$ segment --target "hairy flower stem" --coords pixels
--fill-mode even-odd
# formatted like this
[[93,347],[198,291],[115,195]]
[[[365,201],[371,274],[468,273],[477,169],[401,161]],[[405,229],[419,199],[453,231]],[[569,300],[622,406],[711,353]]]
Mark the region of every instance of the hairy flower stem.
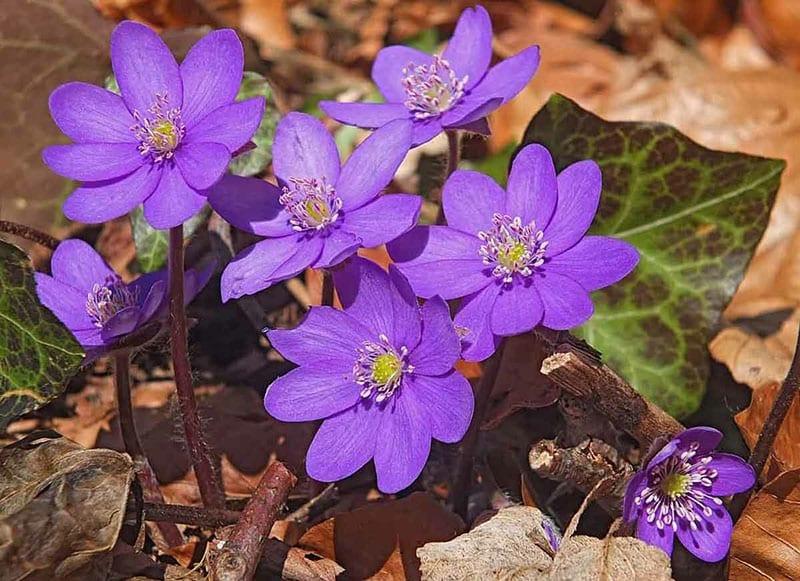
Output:
[[467,432],[461,443],[457,457],[455,474],[450,501],[452,508],[466,523],[468,514],[468,502],[472,481],[474,456],[479,437],[480,427],[483,422],[500,367],[504,349],[505,341],[502,339],[495,354],[484,366],[483,374],[477,388],[474,410],[471,422]]
[[197,411],[197,405],[193,388],[187,345],[187,329],[184,305],[184,267],[183,224],[170,229],[169,236],[169,320],[172,355],[177,394],[183,426],[191,462],[195,472],[201,497],[204,505],[209,508],[224,508],[224,492],[207,443],[202,432],[202,428]]
[[43,232],[28,226],[9,221],[0,220],[0,233],[8,233],[41,245],[53,250],[59,245],[59,240]]
[[[152,503],[164,503],[164,498],[155,474],[145,455],[135,427],[130,385],[130,355],[128,350],[116,352],[114,356],[114,372],[119,422],[125,450],[132,459],[136,468],[137,477],[141,485],[145,501]],[[168,548],[184,544],[185,540],[176,525],[170,522],[157,522],[157,527],[163,538]]]
[[[750,464],[754,470],[757,478],[761,476],[771,453],[778,433],[800,388],[800,331],[799,331],[791,366],[783,383],[774,401],[769,414],[766,419],[749,459]],[[736,520],[752,494],[752,490],[738,494],[733,500],[730,507],[730,511]]]
[[[460,161],[461,147],[461,131],[455,130],[447,130],[446,133],[448,141],[448,160],[445,181],[455,172]],[[445,219],[443,205],[443,200],[440,199],[440,205],[436,221],[436,225],[444,225]]]
[[322,278],[321,305],[332,307],[334,303],[334,286],[332,273],[327,269],[323,269],[322,274]]

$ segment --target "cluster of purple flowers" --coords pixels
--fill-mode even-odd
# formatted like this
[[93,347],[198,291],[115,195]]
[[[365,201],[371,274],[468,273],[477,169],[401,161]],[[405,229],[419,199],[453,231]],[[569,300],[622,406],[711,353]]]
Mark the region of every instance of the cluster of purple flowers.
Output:
[[[158,229],[177,227],[207,202],[229,223],[262,239],[238,254],[222,273],[222,300],[253,294],[311,268],[330,269],[344,310],[314,306],[296,329],[268,331],[270,344],[299,367],[272,383],[265,396],[265,407],[282,421],[324,420],[306,456],[309,476],[326,482],[343,479],[374,459],[379,489],[392,493],[407,487],[422,473],[433,439],[453,443],[463,438],[473,415],[473,394],[468,381],[453,368],[458,358],[479,361],[492,355],[502,338],[543,326],[560,330],[580,326],[594,313],[590,293],[619,281],[635,268],[638,252],[620,239],[586,235],[598,208],[602,185],[600,167],[589,159],[557,171],[549,150],[538,144],[528,145],[516,154],[505,191],[487,175],[458,169],[443,184],[444,226],[417,226],[422,199],[409,193],[383,194],[409,149],[449,130],[489,134],[486,115],[516,95],[533,78],[540,59],[536,45],[490,68],[492,29],[488,13],[481,6],[463,11],[453,37],[440,56],[401,46],[386,47],[377,56],[371,75],[386,100],[382,103],[322,103],[321,108],[337,121],[375,130],[343,164],[325,125],[307,114],[289,113],[278,125],[273,147],[275,183],[224,174],[232,157],[249,143],[265,109],[263,98],[235,102],[243,68],[242,45],[232,30],[215,31],[196,44],[179,66],[156,33],[142,25],[125,21],[112,33],[111,58],[122,96],[80,82],[60,86],[49,99],[53,119],[74,144],[47,147],[43,159],[54,171],[83,183],[63,205],[68,218],[95,223],[121,216],[143,203],[145,218]],[[712,433],[689,431],[666,446],[631,483],[625,509],[626,519],[636,519],[640,537],[670,551],[674,533],[699,557],[713,559],[726,547],[709,539],[731,525],[717,497],[753,484],[733,458],[710,452],[719,440]],[[148,274],[127,285],[85,243],[68,240],[53,255],[53,276],[37,275],[39,295],[91,352],[100,352],[164,313],[165,273]],[[355,254],[360,249],[386,244],[394,263],[387,271]],[[208,273],[190,273],[186,295],[190,299],[208,278]],[[447,301],[460,300],[453,321]]]

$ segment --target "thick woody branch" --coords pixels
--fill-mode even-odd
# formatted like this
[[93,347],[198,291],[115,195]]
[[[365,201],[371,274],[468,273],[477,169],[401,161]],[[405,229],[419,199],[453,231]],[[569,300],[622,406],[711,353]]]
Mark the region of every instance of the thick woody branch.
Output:
[[587,495],[601,482],[609,479],[613,484],[597,498],[598,503],[611,515],[615,517],[620,516],[622,503],[628,478],[634,473],[633,467],[619,455],[616,449],[601,441],[589,439],[574,448],[561,448],[552,440],[541,440],[533,446],[529,454],[530,466],[539,476],[561,482],[568,482]]
[[613,371],[603,364],[568,344],[562,344],[557,348],[567,350],[555,353],[543,361],[541,371],[566,392],[575,397],[587,402],[597,411],[607,418],[619,429],[626,432],[637,440],[642,450],[646,451],[657,438],[673,436],[684,429],[680,423],[660,408],[645,398]]
[[252,579],[268,538],[268,535],[297,479],[283,463],[273,462],[267,469],[254,493],[242,512],[241,517],[226,540],[219,543],[219,547],[210,559],[210,572],[209,579],[213,581],[246,580]]

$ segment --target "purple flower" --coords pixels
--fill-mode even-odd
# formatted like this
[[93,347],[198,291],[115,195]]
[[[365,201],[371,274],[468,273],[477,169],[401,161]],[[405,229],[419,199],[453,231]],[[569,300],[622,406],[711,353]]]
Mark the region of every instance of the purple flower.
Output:
[[392,494],[410,485],[420,474],[429,454],[432,438],[449,443],[460,441],[467,429],[473,412],[473,392],[467,380],[453,369],[461,349],[445,302],[439,297],[429,299],[421,309],[406,279],[392,265],[388,274],[378,266],[357,256],[333,273],[344,312],[328,307],[313,307],[297,329],[268,331],[268,339],[283,356],[301,366],[270,384],[265,396],[265,407],[270,414],[282,421],[324,420],[307,452],[307,472],[312,478],[328,482],[343,479],[374,459],[380,491]]
[[526,332],[540,324],[553,329],[568,329],[584,323],[594,312],[589,293],[618,281],[632,271],[638,261],[638,253],[630,244],[613,238],[585,235],[597,211],[602,182],[598,164],[588,160],[571,164],[557,176],[550,153],[541,145],[533,144],[522,149],[513,161],[506,193],[490,178],[474,171],[458,170],[444,184],[443,203],[448,226],[423,226],[415,228],[389,245],[389,253],[420,297],[439,295],[448,300],[465,297],[455,318],[455,324],[466,329],[464,358],[480,361],[491,355],[502,337]]
[[342,262],[360,247],[378,246],[409,230],[416,223],[421,203],[419,196],[406,194],[378,195],[390,182],[410,147],[412,125],[407,121],[398,121],[388,124],[368,137],[352,154],[343,167],[334,141],[322,123],[309,115],[291,112],[278,123],[273,147],[273,168],[282,188],[261,180],[227,175],[209,191],[209,200],[213,208],[230,223],[241,229],[266,238],[241,252],[225,269],[221,283],[223,301],[260,291],[280,281],[297,275],[307,268],[327,268]]
[[737,456],[714,452],[723,437],[718,430],[706,427],[695,427],[684,431],[673,439],[650,460],[645,469],[635,474],[628,484],[624,498],[623,517],[628,522],[636,521],[636,536],[643,541],[660,548],[671,556],[675,535],[693,555],[704,561],[715,562],[724,558],[729,549],[733,525],[731,518],[720,497],[748,490],[754,485],[756,477],[752,467]]
[[[51,261],[52,276],[35,272],[38,298],[72,333],[87,353],[87,360],[91,360],[109,351],[124,337],[166,314],[168,285],[166,270],[145,274],[127,285],[90,245],[79,239],[61,241],[53,254]],[[185,299],[187,304],[206,284],[212,272],[211,267],[201,271],[187,270],[185,277]]]
[[485,116],[514,97],[523,89],[536,72],[539,62],[539,46],[532,46],[490,68],[492,53],[492,29],[490,17],[482,6],[467,9],[461,14],[453,36],[441,55],[431,55],[406,46],[392,46],[384,48],[378,53],[372,69],[372,78],[385,99],[385,103],[344,103],[323,100],[319,105],[329,116],[343,123],[370,129],[380,127],[394,119],[410,119],[414,125],[413,146],[425,143],[446,129],[464,129],[488,135],[490,131]]
[[54,172],[84,183],[65,202],[63,209],[69,219],[90,223],[98,223],[121,216],[144,202],[144,216],[153,227],[163,229],[177,226],[196,213],[206,201],[201,191],[211,186],[224,174],[233,153],[249,142],[262,117],[265,101],[260,97],[234,103],[243,72],[243,48],[233,30],[218,30],[206,36],[193,46],[180,66],[157,34],[143,25],[126,20],[116,27],[111,38],[111,60],[122,97],[101,88],[83,83],[68,83],[55,90],[50,98],[50,110],[55,123],[75,144],[50,146],[42,153],[45,162]]

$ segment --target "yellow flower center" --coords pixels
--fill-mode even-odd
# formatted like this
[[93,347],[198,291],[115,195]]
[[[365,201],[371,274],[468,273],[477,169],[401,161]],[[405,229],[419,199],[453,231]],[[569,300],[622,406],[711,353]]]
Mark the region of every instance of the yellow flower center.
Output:
[[498,254],[497,261],[503,266],[511,270],[515,270],[519,262],[525,254],[527,248],[522,242],[517,242],[505,249],[502,249]]
[[158,149],[162,151],[174,151],[180,140],[180,133],[173,122],[165,119],[157,122],[152,128],[153,136],[153,145]]
[[673,499],[687,492],[692,478],[686,474],[675,473],[666,475],[660,484],[660,487],[663,493]]
[[317,199],[313,199],[305,202],[305,208],[308,215],[317,223],[321,224],[327,222],[331,216],[329,206],[325,201]]
[[379,385],[386,385],[401,369],[401,362],[395,354],[391,353],[386,353],[377,357],[373,363],[372,372],[372,380]]

